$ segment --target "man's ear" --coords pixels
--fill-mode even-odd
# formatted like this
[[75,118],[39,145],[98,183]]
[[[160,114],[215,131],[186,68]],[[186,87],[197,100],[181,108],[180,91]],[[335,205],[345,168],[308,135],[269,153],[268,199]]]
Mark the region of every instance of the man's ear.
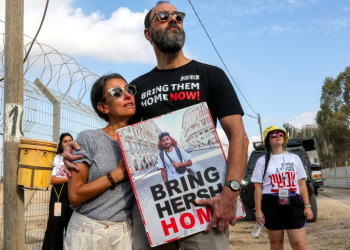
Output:
[[105,114],[108,114],[109,113],[109,109],[108,106],[101,102],[98,102],[97,105],[97,109],[101,112]]
[[150,33],[150,29],[149,28],[145,28],[144,31],[144,35],[147,40],[152,44],[152,39]]

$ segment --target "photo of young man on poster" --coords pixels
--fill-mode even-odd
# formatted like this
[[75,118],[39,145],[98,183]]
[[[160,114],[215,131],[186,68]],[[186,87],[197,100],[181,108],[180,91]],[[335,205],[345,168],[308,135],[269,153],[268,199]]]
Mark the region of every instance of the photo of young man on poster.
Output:
[[174,138],[172,138],[168,132],[162,132],[159,136],[159,140],[158,147],[160,151],[158,158],[159,167],[161,170],[161,172],[164,183],[171,180],[176,179],[180,179],[180,177],[187,173],[194,175],[192,168],[191,170],[192,163],[190,155],[185,152],[181,147],[177,147],[177,143]]

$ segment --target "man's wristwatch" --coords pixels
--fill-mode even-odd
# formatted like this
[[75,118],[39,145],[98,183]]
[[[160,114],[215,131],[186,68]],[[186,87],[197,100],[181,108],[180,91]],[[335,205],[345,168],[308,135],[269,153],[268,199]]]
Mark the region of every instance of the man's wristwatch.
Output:
[[241,187],[241,185],[239,181],[235,180],[228,180],[230,181],[226,181],[224,185],[225,186],[227,186],[231,188],[231,190],[236,191],[240,191]]

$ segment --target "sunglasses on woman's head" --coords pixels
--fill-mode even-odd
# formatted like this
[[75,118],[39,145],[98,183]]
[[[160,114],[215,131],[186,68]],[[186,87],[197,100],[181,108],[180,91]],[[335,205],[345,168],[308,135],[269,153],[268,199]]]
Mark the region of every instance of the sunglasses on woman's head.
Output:
[[160,12],[155,12],[155,13],[150,22],[150,25],[157,14],[159,21],[166,22],[170,18],[170,14],[172,14],[176,20],[177,22],[181,22],[182,23],[185,17],[185,13],[176,11],[172,12],[162,11],[158,11]]
[[279,137],[283,137],[284,135],[284,133],[282,132],[279,132],[275,133],[270,133],[270,137],[272,138],[276,138],[278,134]]
[[117,98],[119,98],[123,96],[124,95],[124,91],[128,92],[130,95],[135,96],[136,92],[136,86],[132,85],[125,85],[124,88],[119,87],[115,87],[110,89],[108,89],[106,93],[108,92],[113,96]]

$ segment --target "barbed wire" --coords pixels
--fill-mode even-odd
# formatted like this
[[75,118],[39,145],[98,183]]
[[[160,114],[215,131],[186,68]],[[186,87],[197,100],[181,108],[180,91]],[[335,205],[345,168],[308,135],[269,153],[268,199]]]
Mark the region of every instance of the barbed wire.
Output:
[[[81,105],[86,94],[90,89],[92,84],[99,76],[80,64],[72,57],[66,54],[60,52],[47,44],[41,43],[36,40],[31,48],[31,52],[23,64],[24,84],[32,83],[38,78],[45,84],[47,88],[54,91],[57,99],[77,108],[85,109],[86,105]],[[4,77],[5,56],[4,47],[5,34],[0,32],[0,79]],[[30,36],[24,35],[24,54],[27,54],[33,40]],[[37,94],[43,95],[38,89]],[[30,81],[31,77],[34,81]],[[4,23],[1,19],[0,22]]]

